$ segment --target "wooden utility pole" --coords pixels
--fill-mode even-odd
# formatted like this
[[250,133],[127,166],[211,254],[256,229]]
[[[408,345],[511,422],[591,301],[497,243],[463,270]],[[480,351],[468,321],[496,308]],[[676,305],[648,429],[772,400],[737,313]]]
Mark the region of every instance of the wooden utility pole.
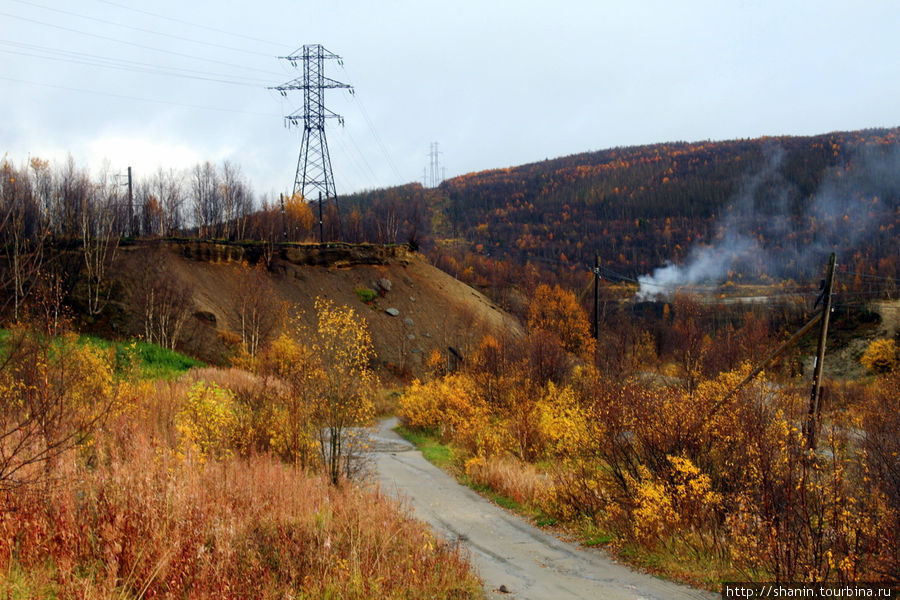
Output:
[[817,449],[818,426],[821,404],[820,399],[821,383],[824,361],[826,340],[832,306],[832,294],[836,256],[834,252],[830,256],[823,288],[823,303],[821,325],[814,368],[813,381],[806,429],[808,449],[813,450]]
[[600,309],[599,294],[600,268],[600,259],[599,252],[595,252],[595,260],[592,272],[594,275],[594,291],[593,314],[593,336],[595,340],[599,340],[599,331]]
[[136,231],[134,216],[133,188],[132,173],[132,167],[128,165],[127,172],[128,200],[128,236],[134,236]]
[[281,214],[282,226],[282,237],[283,241],[287,241],[286,216],[285,207],[285,203],[284,194],[280,194],[279,197]]
[[771,353],[738,384],[727,393],[721,400],[716,403],[708,413],[709,416],[716,411],[747,384],[751,381],[788,349],[792,346],[800,339],[816,324],[822,319],[822,313],[817,313],[814,317],[775,350]]
[[322,195],[321,190],[318,195],[318,201],[319,223],[319,238],[320,244],[324,243],[323,221]]

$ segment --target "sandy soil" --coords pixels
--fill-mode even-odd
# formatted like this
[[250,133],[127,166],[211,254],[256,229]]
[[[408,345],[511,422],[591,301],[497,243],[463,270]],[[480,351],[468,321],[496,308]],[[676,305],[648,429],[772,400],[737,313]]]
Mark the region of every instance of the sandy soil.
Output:
[[[308,325],[313,325],[315,297],[329,298],[337,304],[350,306],[367,321],[379,361],[419,374],[432,351],[436,350],[446,355],[450,345],[467,357],[485,333],[511,332],[514,336],[522,334],[521,324],[484,295],[431,265],[421,255],[411,254],[401,259],[391,259],[382,264],[357,264],[349,266],[338,261],[328,266],[297,264],[279,257],[271,274],[271,292],[275,300],[286,304],[289,316],[300,315]],[[132,289],[146,267],[142,263],[152,251],[152,261],[164,261],[170,274],[189,285],[193,295],[193,312],[206,315],[206,319],[193,319],[185,329],[185,348],[209,361],[217,362],[215,354],[222,344],[218,337],[223,331],[239,331],[236,307],[243,283],[241,263],[233,258],[199,259],[184,258],[176,244],[160,244],[154,248],[139,246],[125,248],[120,252],[117,273],[125,289]],[[383,290],[371,306],[362,303],[355,291],[362,286],[377,290],[379,280],[388,280],[391,290]],[[133,335],[143,333],[136,314],[129,327]],[[124,303],[128,313],[136,313],[133,301]],[[396,317],[389,314],[386,309],[396,309]]]
[[639,573],[613,561],[601,550],[585,548],[559,540],[483,498],[425,460],[422,455],[391,430],[396,424],[396,418],[381,422],[377,436],[375,466],[382,489],[407,501],[415,517],[425,521],[436,531],[452,542],[458,541],[469,550],[472,561],[483,580],[487,598],[544,599],[583,598],[617,600],[649,600],[714,599],[717,595],[661,580],[646,574]]

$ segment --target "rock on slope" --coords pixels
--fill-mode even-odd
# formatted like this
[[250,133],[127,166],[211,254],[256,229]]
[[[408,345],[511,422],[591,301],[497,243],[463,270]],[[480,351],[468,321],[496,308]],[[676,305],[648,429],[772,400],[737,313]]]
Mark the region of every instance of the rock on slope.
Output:
[[[284,245],[276,249],[269,271],[271,293],[278,302],[285,302],[289,315],[297,315],[311,325],[314,321],[314,304],[316,297],[328,298],[336,303],[353,307],[368,323],[380,364],[420,373],[425,360],[434,349],[446,354],[450,345],[466,356],[485,333],[511,332],[515,335],[521,334],[521,324],[482,294],[429,264],[426,259],[401,247],[334,244],[325,247],[317,245]],[[140,242],[121,248],[114,273],[125,291],[118,299],[124,313],[127,333],[139,336],[143,331],[139,308],[138,285],[150,268],[162,268],[165,276],[179,280],[191,290],[192,315],[185,327],[183,341],[185,349],[207,360],[219,362],[225,354],[222,332],[239,332],[238,301],[246,281],[241,266],[261,260],[261,246],[189,241]],[[358,288],[369,288],[380,293],[370,304],[364,304],[357,293]]]

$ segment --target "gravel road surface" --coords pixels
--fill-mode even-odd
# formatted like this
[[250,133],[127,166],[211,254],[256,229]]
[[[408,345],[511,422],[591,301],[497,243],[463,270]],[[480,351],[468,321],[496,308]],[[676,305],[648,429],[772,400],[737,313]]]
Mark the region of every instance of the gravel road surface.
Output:
[[380,422],[374,441],[377,478],[383,490],[406,500],[416,516],[450,541],[458,540],[469,550],[471,558],[484,583],[487,597],[526,600],[583,598],[617,600],[652,600],[715,599],[718,595],[675,584],[635,571],[615,562],[599,549],[584,548],[558,539],[483,498],[425,460],[422,455],[392,430],[397,424],[396,418]]

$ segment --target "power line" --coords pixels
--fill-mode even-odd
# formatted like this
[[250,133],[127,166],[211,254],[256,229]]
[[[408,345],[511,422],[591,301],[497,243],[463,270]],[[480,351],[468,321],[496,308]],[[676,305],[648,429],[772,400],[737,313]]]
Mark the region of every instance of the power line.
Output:
[[[377,187],[378,180],[378,176],[366,158],[360,147],[356,142],[349,130],[342,128],[337,138],[339,143],[341,143],[347,153],[355,163],[358,156],[359,164],[364,165],[364,170],[368,173],[367,177],[371,177],[371,181],[374,183],[373,187]],[[343,143],[342,135],[346,135],[346,136],[356,153],[355,157]]]
[[87,32],[73,28],[53,24],[38,20],[2,12],[0,12],[0,16],[5,16],[11,18],[77,34],[152,51],[181,57],[199,61],[207,62],[244,70],[253,71],[257,73],[264,73],[282,75],[277,73],[267,71],[263,71],[255,67],[250,67],[229,62],[206,58],[198,56],[155,47],[119,39],[112,37]]
[[[361,99],[358,94],[354,93],[353,97],[365,121],[377,144],[398,181],[402,181],[403,178],[396,166],[396,165],[381,138]],[[341,65],[346,75],[348,82],[356,89],[345,66]]]
[[873,290],[861,292],[850,291],[842,292],[836,292],[848,297],[856,298],[857,297],[874,297],[886,295],[896,295],[900,290],[892,289],[884,289],[880,290]]
[[[85,64],[93,66],[102,66],[115,65],[141,72],[151,69],[158,72],[172,71],[210,75],[222,77],[233,77],[229,74],[213,73],[204,70],[158,65],[125,59],[113,58],[106,56],[69,50],[65,50],[39,45],[0,39],[0,44],[47,53],[56,56],[52,57],[28,54],[26,55],[41,58],[51,58],[65,61],[69,55],[82,58]],[[240,77],[236,79],[252,82],[254,86],[266,80],[260,78]]]
[[163,69],[155,68],[149,65],[145,68],[138,68],[133,66],[110,64],[101,62],[75,58],[68,58],[57,56],[43,56],[36,54],[12,50],[0,49],[0,52],[15,55],[69,63],[117,70],[121,70],[139,73],[144,73],[189,79],[214,82],[249,87],[258,88],[259,84],[192,75],[174,72],[169,72]]
[[154,103],[198,109],[266,117],[269,118],[279,116],[271,113],[263,113],[218,107],[214,107],[176,102],[157,99],[146,98],[78,88],[25,80],[0,76],[0,80],[51,88],[116,98],[133,101],[137,101]]
[[282,45],[265,39],[257,38],[243,34],[228,31],[193,22],[132,7],[131,7],[107,0],[97,0],[100,2],[119,8],[165,20],[191,26],[201,29],[231,36],[269,45],[273,47],[283,47]]
[[900,279],[883,276],[880,276],[846,270],[841,270],[841,274],[854,275],[859,276],[865,278],[883,281],[887,281],[896,283],[900,283]]
[[195,44],[202,45],[260,56],[264,56],[270,58],[269,54],[256,51],[253,51],[215,43],[202,41],[172,34],[120,23],[61,9],[50,7],[26,0],[12,0],[15,2],[58,13],[77,17],[83,19],[136,31],[184,41]]
[[[358,179],[362,181],[369,180],[374,178],[374,174],[362,155],[357,150],[357,154],[354,153],[340,135],[332,138],[336,140],[342,151],[342,155],[347,158]],[[342,180],[342,184],[346,183]]]

